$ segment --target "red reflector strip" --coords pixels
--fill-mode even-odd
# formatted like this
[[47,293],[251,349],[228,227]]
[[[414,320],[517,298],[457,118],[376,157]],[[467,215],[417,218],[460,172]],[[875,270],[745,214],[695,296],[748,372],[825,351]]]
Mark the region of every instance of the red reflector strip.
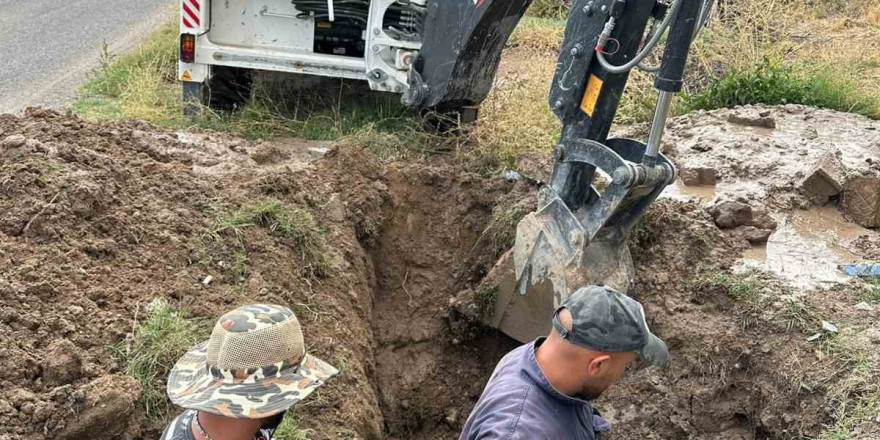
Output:
[[183,19],[183,23],[185,27],[190,28],[196,28],[187,20],[188,19],[184,17]]
[[192,6],[196,11],[200,11],[200,5],[198,0],[189,0]]
[[182,5],[184,11],[185,11],[186,15],[183,20],[186,20],[186,16],[188,16],[191,20],[193,22],[198,26],[200,22],[198,15],[190,9],[188,5],[184,2]]

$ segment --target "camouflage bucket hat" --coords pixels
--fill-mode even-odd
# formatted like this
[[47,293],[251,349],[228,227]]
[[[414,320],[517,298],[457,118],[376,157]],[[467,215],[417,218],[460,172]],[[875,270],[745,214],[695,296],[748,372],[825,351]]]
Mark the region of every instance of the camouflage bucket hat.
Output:
[[178,361],[169,375],[167,393],[172,402],[180,407],[202,411],[232,418],[265,418],[287,410],[305,398],[339,372],[333,366],[306,353],[301,328],[293,312],[286,307],[264,304],[254,304],[240,307],[220,317],[212,332],[210,339],[192,348]]

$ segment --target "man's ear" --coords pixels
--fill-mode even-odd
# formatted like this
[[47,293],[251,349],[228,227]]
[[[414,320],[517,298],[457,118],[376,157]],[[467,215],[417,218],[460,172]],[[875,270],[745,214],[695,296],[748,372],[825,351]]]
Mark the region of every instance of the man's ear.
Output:
[[592,376],[596,376],[600,374],[608,364],[612,356],[605,354],[592,358],[588,367],[588,373]]

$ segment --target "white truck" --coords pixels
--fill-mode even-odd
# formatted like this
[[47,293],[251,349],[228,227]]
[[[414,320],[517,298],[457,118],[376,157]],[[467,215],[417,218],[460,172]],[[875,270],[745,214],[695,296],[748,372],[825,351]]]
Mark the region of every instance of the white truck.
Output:
[[531,0],[180,0],[180,49],[179,74],[184,99],[219,109],[230,110],[240,106],[249,98],[252,70],[256,69],[368,81],[372,90],[402,94],[402,101],[410,107],[455,110],[478,107],[491,87],[501,50]]

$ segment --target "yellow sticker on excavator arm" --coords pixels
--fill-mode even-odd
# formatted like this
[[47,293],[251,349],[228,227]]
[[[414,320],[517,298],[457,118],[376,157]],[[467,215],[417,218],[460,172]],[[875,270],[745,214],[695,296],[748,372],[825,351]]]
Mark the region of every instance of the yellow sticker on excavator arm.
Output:
[[603,81],[592,73],[589,78],[587,86],[583,96],[582,102],[580,107],[583,112],[592,117],[603,85]]

